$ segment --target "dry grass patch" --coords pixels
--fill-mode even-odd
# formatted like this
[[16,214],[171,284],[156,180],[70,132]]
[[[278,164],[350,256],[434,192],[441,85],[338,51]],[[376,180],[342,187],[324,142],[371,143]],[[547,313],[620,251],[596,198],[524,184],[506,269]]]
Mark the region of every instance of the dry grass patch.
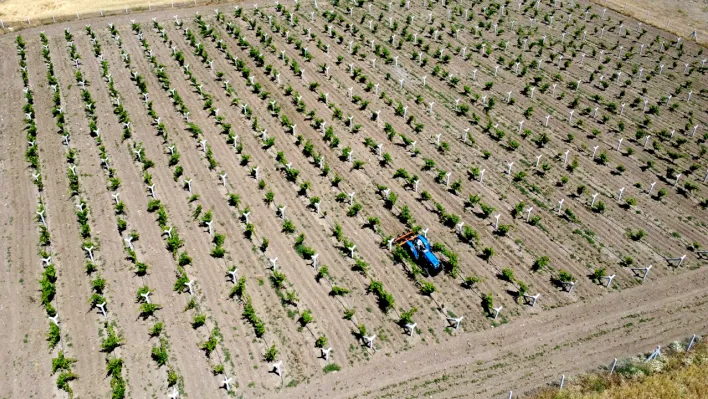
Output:
[[[82,15],[93,14],[97,14],[102,10],[106,12],[118,10],[123,10],[127,7],[132,11],[148,8],[148,2],[140,0],[101,0],[97,1],[87,0],[76,0],[72,1],[60,0],[39,0],[30,2],[21,0],[7,0],[0,3],[0,19],[7,24],[19,22],[24,22],[28,16],[31,21],[41,19],[51,19],[53,15],[58,18],[63,16],[79,14]],[[149,3],[152,7],[160,7],[172,4],[172,0],[150,0]],[[190,5],[195,4],[191,1],[175,0],[174,5]],[[208,2],[201,1],[198,5],[206,5]]]
[[557,388],[545,390],[532,398],[537,399],[671,399],[679,398],[690,399],[708,398],[708,345],[704,342],[694,346],[690,353],[685,353],[685,346],[680,344],[673,344],[666,350],[667,354],[655,361],[644,363],[643,357],[628,359],[619,361],[615,373],[611,376],[606,372],[581,376],[578,381],[565,385],[563,391],[559,392]]

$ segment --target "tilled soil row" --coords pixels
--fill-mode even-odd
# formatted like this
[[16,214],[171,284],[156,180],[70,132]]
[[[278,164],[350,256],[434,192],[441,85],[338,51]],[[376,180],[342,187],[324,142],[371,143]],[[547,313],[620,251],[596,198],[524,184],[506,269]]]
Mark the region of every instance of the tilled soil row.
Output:
[[[203,228],[199,227],[199,236],[194,238],[194,243],[200,243],[198,247],[188,248],[193,257],[193,265],[213,265],[205,269],[204,267],[190,269],[190,274],[198,281],[201,292],[206,300],[206,309],[218,309],[211,314],[217,325],[230,325],[226,315],[234,312],[233,307],[239,306],[228,301],[213,302],[213,295],[218,295],[222,300],[227,296],[230,279],[226,277],[228,268],[226,262],[211,258],[209,240],[204,240]],[[159,189],[165,193],[160,194],[160,199],[176,212],[174,228],[186,235],[185,243],[197,232],[189,221],[192,210],[187,202],[171,201],[172,196],[184,196],[185,190],[176,182],[164,184],[172,177],[173,172],[163,165],[170,157],[167,143],[161,142],[154,136],[147,135],[140,137],[145,144],[145,148],[161,148],[166,161],[156,164],[155,176],[159,176],[165,186]],[[223,361],[229,363],[229,358],[236,357],[238,363],[246,362],[250,366],[234,368],[239,385],[256,379],[256,366],[252,363],[254,356],[259,356],[264,350],[264,345],[236,338],[241,335],[238,331],[243,330],[247,337],[250,333],[251,327],[238,321],[238,329],[232,332],[231,328],[222,331],[223,337],[222,345],[224,353],[221,357]],[[127,103],[137,111],[133,114],[139,131],[152,129],[153,123],[148,116],[136,110],[140,108],[138,99],[128,98]],[[178,118],[174,117],[169,107],[162,107],[157,100],[155,108],[163,118],[166,126],[179,126]],[[135,54],[133,60],[140,71],[150,70],[150,66],[140,69],[145,63],[138,54],[139,50],[133,51],[129,35],[124,46],[129,54]],[[185,156],[181,160],[186,172],[190,173],[194,164],[190,165],[190,159]],[[151,87],[159,87],[159,83],[154,83],[149,72],[146,79]],[[177,140],[175,142],[177,149],[188,147]],[[128,75],[127,71],[120,70],[115,73]],[[153,91],[152,96],[159,95],[161,91]],[[258,303],[260,296],[256,296],[253,303]],[[221,292],[218,294],[207,295],[209,292]],[[230,354],[235,346],[236,350],[233,355]],[[111,54],[115,59],[119,60],[118,56]],[[195,188],[200,187],[195,180]],[[233,388],[237,383],[232,382]],[[251,360],[245,359],[247,355]],[[220,385],[215,382],[213,386]],[[210,272],[210,269],[218,273]],[[202,163],[197,159],[197,163]]]
[[[20,134],[24,125],[25,132],[30,124],[23,120],[22,105],[28,103],[23,94],[25,88],[18,76],[20,57],[13,57],[8,55],[18,51],[18,46],[10,42],[0,44],[0,51],[7,56],[0,60],[0,73],[8,78],[6,88],[0,96],[0,106],[4,111],[0,121],[0,135],[4,143],[0,157],[0,187],[14,187],[3,192],[2,200],[5,205],[0,213],[0,223],[3,227],[2,253],[6,254],[0,262],[1,303],[14,305],[1,308],[0,315],[5,322],[5,332],[0,340],[3,363],[15,365],[2,371],[3,381],[8,381],[0,389],[0,395],[9,397],[20,396],[48,396],[59,393],[53,378],[45,384],[27,384],[25,379],[40,380],[51,374],[51,362],[61,348],[61,336],[54,350],[43,350],[47,344],[48,316],[41,303],[41,285],[35,282],[43,272],[43,262],[39,253],[43,249],[38,228],[42,223],[33,206],[43,200],[42,190],[35,184],[33,174],[38,173],[42,174],[43,170],[34,168],[23,158],[25,150],[37,145],[26,141],[26,134]],[[45,207],[44,217],[47,224],[52,223],[54,210]],[[26,88],[33,91],[31,83]],[[28,350],[35,347],[42,350]],[[52,248],[49,242],[48,249]]]
[[[109,384],[104,380],[105,358],[101,351],[101,337],[96,333],[96,329],[101,329],[102,316],[86,305],[92,294],[91,283],[85,272],[85,263],[88,259],[84,250],[79,228],[75,221],[75,200],[70,193],[68,176],[64,173],[70,173],[65,164],[66,152],[63,143],[64,139],[56,130],[50,102],[53,93],[46,84],[46,78],[39,68],[33,68],[30,74],[30,80],[36,82],[31,86],[38,87],[36,94],[37,127],[40,133],[37,140],[40,148],[40,159],[43,170],[50,171],[44,178],[47,208],[56,210],[52,227],[53,246],[54,252],[52,261],[59,266],[57,271],[59,284],[57,291],[57,307],[63,313],[58,313],[63,333],[63,344],[72,348],[71,354],[77,361],[72,369],[81,379],[70,384],[75,395],[102,396],[110,392]],[[79,133],[83,128],[79,121],[84,107],[73,104],[70,95],[64,94],[62,104],[68,130]],[[31,59],[40,59],[42,46],[38,39],[28,42],[28,54]],[[70,93],[66,78],[57,73],[60,93]],[[63,58],[60,53],[53,56],[60,65]],[[84,187],[84,195],[89,196],[90,187]],[[54,44],[50,49],[60,49],[65,47]],[[103,262],[100,268],[106,268]],[[53,133],[53,137],[46,136]]]
[[[290,376],[297,379],[302,371],[297,369],[302,366],[300,363],[294,360],[290,362],[290,359],[302,359],[303,355],[296,353],[291,356],[286,356],[286,362],[285,360],[286,367],[290,367],[289,372]],[[232,211],[227,209],[223,199],[220,202],[215,200],[211,207],[214,209],[217,220],[222,220],[230,218]],[[220,226],[236,234],[230,234],[230,236],[243,236],[243,230],[232,231],[233,225],[229,223],[220,224]],[[279,335],[280,339],[285,339],[291,335],[275,328],[275,332]],[[201,123],[202,119],[198,115],[190,116],[190,120],[199,123],[202,127],[206,124]],[[199,179],[198,181],[195,176],[195,182],[193,183],[197,188],[200,183],[209,184]],[[221,189],[217,188],[214,193],[214,195],[220,195],[225,196],[225,192],[221,192]],[[179,91],[181,93],[186,93],[189,89],[182,91],[180,83],[175,86]],[[211,178],[218,181],[219,177],[214,173]],[[193,106],[189,109],[199,109],[198,105]],[[223,218],[225,219],[220,219],[220,215],[230,215]],[[258,262],[250,262],[253,263],[259,263],[263,264],[264,259]],[[245,247],[251,246],[251,243],[242,245]],[[189,97],[184,97],[188,99],[187,103],[189,106],[190,102]],[[238,253],[240,252],[226,251],[229,253]],[[265,307],[268,311],[268,309],[272,310],[272,307]],[[193,151],[193,153],[197,151],[196,147]],[[206,164],[202,159],[201,163]],[[207,174],[206,179],[210,178]],[[196,158],[200,156],[195,154]],[[157,51],[157,47],[153,50]],[[291,328],[295,328],[294,324]],[[230,175],[235,175],[235,172]],[[286,347],[288,350],[290,347]]]
[[[289,203],[287,205],[294,206],[298,207],[293,210],[289,207],[287,210],[288,215],[292,215],[294,213],[299,216],[302,215],[301,217],[307,220],[311,218],[314,212],[306,209],[308,203],[304,201],[298,200],[295,204]],[[308,229],[308,235],[309,237],[312,233],[321,237],[316,237],[316,240],[321,242],[323,240],[332,240],[327,236],[326,231],[315,231],[310,234]],[[277,130],[277,135],[279,139],[282,138],[283,140],[292,141],[292,138]],[[261,114],[258,110],[254,111],[254,115],[258,115],[262,118],[258,120],[267,120],[267,112]],[[252,139],[248,137],[240,139],[244,146],[249,145],[247,141],[251,141]],[[328,227],[328,231],[334,223],[333,221],[325,221],[325,225]],[[214,92],[216,93],[215,98],[217,101],[221,95],[220,91],[218,89]],[[289,186],[293,187],[293,188],[287,188],[291,190],[294,188],[296,188],[290,183],[283,182],[282,186]],[[201,67],[193,66],[193,71],[202,71]],[[300,165],[296,160],[291,167],[295,168]],[[315,186],[313,195],[318,195],[320,193]],[[233,83],[234,87],[241,87],[240,82]],[[274,212],[272,217],[277,220],[277,217]],[[336,257],[341,263],[341,255]],[[215,102],[216,106],[218,106],[219,102]],[[233,153],[227,149],[227,153]],[[258,150],[256,150],[255,154],[258,154]],[[366,290],[363,286],[361,290]],[[195,65],[195,63],[191,63],[190,65]],[[256,146],[260,146],[257,142]],[[287,159],[293,160],[291,157]],[[259,176],[261,172],[259,169]],[[327,218],[323,216],[322,219]],[[269,156],[272,157],[273,153]],[[259,162],[258,165],[262,165]],[[321,262],[321,259],[317,260]]]

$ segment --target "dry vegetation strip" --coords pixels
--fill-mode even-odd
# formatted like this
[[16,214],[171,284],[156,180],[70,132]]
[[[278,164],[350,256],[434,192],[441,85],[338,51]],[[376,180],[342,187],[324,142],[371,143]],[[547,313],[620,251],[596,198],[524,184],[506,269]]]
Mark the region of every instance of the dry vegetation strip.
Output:
[[659,399],[699,399],[708,397],[708,344],[704,342],[694,346],[690,352],[685,353],[685,343],[675,343],[671,345],[671,352],[656,360],[648,363],[644,363],[644,356],[625,360],[619,363],[614,374],[610,376],[606,371],[580,376],[576,381],[565,384],[562,392],[555,388],[545,390],[530,398],[535,399],[642,399],[646,398]]
[[102,11],[107,12],[117,10],[123,10],[127,8],[132,11],[141,10],[148,10],[148,3],[153,7],[158,7],[181,3],[194,4],[192,1],[185,2],[184,0],[175,1],[171,0],[150,0],[149,2],[142,0],[102,0],[98,1],[86,0],[60,1],[52,0],[29,1],[17,0],[7,0],[0,3],[0,19],[8,24],[21,22],[25,22],[28,17],[31,21],[40,19],[45,20],[50,20],[54,16],[58,18],[66,16],[93,14],[97,14]]

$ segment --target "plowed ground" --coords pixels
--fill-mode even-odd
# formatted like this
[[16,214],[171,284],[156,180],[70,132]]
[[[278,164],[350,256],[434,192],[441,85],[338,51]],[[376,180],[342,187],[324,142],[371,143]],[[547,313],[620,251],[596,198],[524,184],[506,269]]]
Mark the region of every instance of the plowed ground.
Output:
[[[90,225],[100,245],[100,274],[106,281],[110,318],[125,341],[115,354],[123,359],[129,397],[163,397],[172,391],[167,372],[177,372],[179,393],[193,397],[225,397],[222,380],[229,376],[232,390],[245,396],[332,397],[506,397],[508,390],[524,393],[622,357],[708,330],[705,261],[695,250],[708,244],[705,203],[707,78],[702,48],[650,27],[642,34],[635,22],[608,9],[606,19],[584,19],[585,2],[579,8],[508,4],[502,17],[497,5],[396,4],[355,7],[349,16],[345,5],[287,5],[282,13],[272,6],[247,7],[240,18],[230,8],[217,18],[210,7],[181,13],[178,27],[171,13],[159,12],[44,26],[80,171],[81,195],[90,206]],[[14,36],[0,37],[0,73],[6,86],[0,95],[0,167],[2,244],[0,318],[6,322],[0,346],[0,397],[65,397],[50,376],[55,351],[46,348],[47,317],[39,304],[42,262],[38,254],[37,197],[44,200],[58,275],[55,305],[61,317],[62,347],[76,361],[72,386],[77,397],[109,397],[111,388],[101,348],[103,317],[87,304],[93,290],[84,270],[86,255],[74,216],[76,199],[68,193],[66,146],[57,132],[38,29],[26,30],[29,84],[34,94],[44,191],[38,192],[24,157],[23,93]],[[447,270],[435,277],[417,274],[412,262],[396,262],[386,240],[413,228],[456,255],[457,265],[436,248]],[[159,199],[192,260],[183,270],[197,284],[194,294],[173,287],[180,270],[154,213],[149,211],[142,156],[155,162],[148,169]],[[75,65],[67,50],[64,28],[70,29],[92,97],[106,155],[122,182],[119,190],[110,190],[95,136],[89,130]],[[126,139],[86,24],[91,25],[124,110],[130,115],[132,137]],[[244,278],[252,305],[266,327],[261,337],[243,316],[246,302],[231,294],[234,285],[227,272],[234,266]],[[125,234],[116,229],[119,216],[140,236],[133,244],[137,258],[151,266],[146,276],[137,275],[126,254]],[[150,353],[159,341],[146,333],[158,321],[163,323],[170,361],[158,367]],[[147,285],[161,308],[154,317],[141,317],[137,290]],[[370,282],[379,282],[396,301],[386,312]],[[133,74],[140,74],[159,122],[150,115]],[[264,354],[275,345],[284,373],[278,377]],[[462,221],[477,233],[477,243],[464,242],[455,224]],[[218,345],[208,357],[200,347],[218,327]],[[296,240],[299,233],[319,257],[300,256]],[[600,267],[615,278],[608,288],[591,277]],[[263,67],[233,33],[232,27],[263,56]],[[326,362],[315,342],[324,335],[333,351]],[[326,142],[318,117],[332,128],[340,143]],[[117,216],[111,195],[119,191],[128,212]],[[496,319],[481,304],[486,295],[502,310]],[[356,244],[355,257],[369,264],[367,272],[358,270],[346,243]],[[213,256],[215,233],[223,235],[224,257]],[[400,317],[413,309],[414,333],[409,335]],[[169,90],[174,89],[190,112],[188,121]],[[279,288],[271,263],[274,258],[286,281]],[[398,195],[395,205],[385,206],[384,188]],[[199,219],[209,210],[214,219],[213,232]],[[557,280],[566,274],[576,284],[571,292]],[[369,348],[358,330],[362,325],[375,340]],[[605,206],[604,212],[590,206],[594,193]],[[349,192],[360,213],[349,217]],[[502,235],[495,227],[495,215],[510,231]],[[417,190],[396,172],[419,179]],[[544,255],[550,263],[537,271],[533,264]],[[541,219],[529,224],[525,212],[530,208]],[[205,36],[194,12],[213,30]],[[193,326],[196,314],[206,316],[206,326]],[[242,147],[237,149],[224,132],[230,129]],[[534,307],[519,292],[540,296]],[[170,165],[172,146],[181,154],[176,165]],[[170,87],[162,87],[158,70],[169,76]],[[342,17],[327,23],[324,8]],[[455,190],[445,183],[445,173],[461,186]],[[120,41],[105,27],[110,21],[120,33]],[[343,296],[332,295],[333,285],[350,291]],[[244,211],[256,231],[249,239]],[[424,282],[434,284],[434,294],[421,292]],[[357,170],[342,152],[365,164]],[[447,318],[464,316],[456,330]],[[293,60],[305,71],[303,76],[293,73]],[[657,111],[642,111],[644,97]],[[666,260],[686,254],[681,266]],[[645,280],[637,269],[653,265]],[[230,61],[220,43],[243,64]],[[310,203],[315,196],[321,202],[319,214]],[[229,204],[230,193],[239,195],[239,205]],[[296,179],[287,179],[289,168],[300,171]],[[312,154],[323,156],[326,174]],[[297,110],[300,101],[315,118]],[[494,208],[490,215],[483,214],[481,203]],[[167,136],[158,134],[157,123],[164,124]],[[472,195],[479,195],[481,204],[469,204]],[[452,58],[440,60],[438,47]],[[388,138],[386,123],[398,133]],[[296,233],[284,231],[286,218]],[[324,264],[329,275],[316,277]],[[360,130],[352,133],[348,116]],[[346,240],[334,239],[338,228]],[[589,15],[602,13],[592,5]],[[444,215],[460,218],[451,224]]]

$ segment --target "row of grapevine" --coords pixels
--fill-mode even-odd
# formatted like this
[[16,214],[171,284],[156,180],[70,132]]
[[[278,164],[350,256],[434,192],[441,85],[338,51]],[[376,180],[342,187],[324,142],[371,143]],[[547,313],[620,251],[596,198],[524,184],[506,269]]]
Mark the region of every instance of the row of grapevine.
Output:
[[[228,296],[238,298],[243,305],[243,316],[252,326],[257,337],[263,340],[267,348],[264,358],[268,361],[273,361],[278,353],[275,343],[269,344],[264,335],[266,331],[265,324],[261,318],[256,313],[250,297],[245,290],[245,277],[235,278],[236,268],[232,267],[226,272],[231,275],[234,284]],[[185,124],[185,128],[191,133],[195,143],[201,147],[210,169],[214,171],[219,164],[204,136],[202,130],[196,123],[188,120]],[[199,216],[201,225],[209,228],[209,233],[213,234],[215,242],[219,242],[217,248],[221,248],[227,236],[215,232],[211,227],[214,222],[211,210],[200,216],[201,204],[195,211],[195,215]],[[274,270],[272,280],[276,286],[276,292],[282,292],[290,299],[294,305],[297,301],[297,294],[293,291],[283,290],[286,281],[282,273]],[[182,98],[176,90],[170,92],[178,111],[187,116],[190,112]],[[257,239],[254,224],[246,220],[244,233],[249,240],[253,241]],[[226,195],[227,202],[233,207],[240,208],[241,195],[231,192]],[[147,54],[151,53],[150,46],[139,27],[134,27],[134,31],[141,40],[141,45]],[[162,26],[153,21],[154,28],[161,32],[163,44],[167,42],[167,37]],[[205,99],[205,109],[209,109],[209,113],[215,116],[218,111],[206,105],[210,102],[208,94],[202,93]],[[212,257],[219,258],[224,256],[226,250],[222,249],[218,251],[212,251]],[[219,175],[214,177],[221,180],[222,185],[226,185],[226,173],[222,171]],[[265,251],[268,246],[268,239],[264,237],[261,243],[261,250]],[[196,81],[195,77],[186,72],[194,87],[200,86]],[[154,65],[158,65],[157,58],[153,56],[148,59]],[[164,71],[159,71],[158,80],[163,80],[160,76],[167,76]],[[242,211],[246,214],[250,214],[250,207],[246,206]],[[172,51],[178,57],[181,52]],[[165,84],[164,88],[166,92],[169,85]],[[231,129],[223,126],[222,129]],[[222,115],[220,120],[224,120]]]
[[[307,157],[312,156],[313,160],[312,163],[319,166],[325,176],[329,173],[329,166],[321,161],[323,155],[318,155],[314,148],[313,144],[308,141],[304,145],[303,154]],[[293,98],[299,113],[306,113],[304,103],[298,94],[290,84],[284,90],[285,95]],[[324,140],[330,142],[330,147],[335,148],[339,145],[339,139],[335,136],[331,125],[326,129],[324,129]],[[242,33],[229,22],[226,30],[235,37],[239,39],[241,46],[247,46],[247,41],[241,37]],[[359,212],[361,208],[360,204],[350,201],[349,208],[347,212],[348,216],[356,216]],[[317,117],[313,110],[306,115],[315,122],[314,128],[324,128],[324,121]],[[376,226],[378,225],[376,217],[369,217],[367,220],[375,231],[383,237],[383,233],[379,232]],[[366,274],[368,271],[368,264],[361,259],[355,267]],[[345,202],[348,194],[344,191],[335,196],[338,202]],[[346,161],[351,153],[349,148],[343,148],[341,159]],[[257,34],[261,37],[261,41],[268,45],[269,42],[259,26]],[[265,71],[274,77],[279,74],[268,64]],[[335,175],[332,184],[338,186],[343,180],[339,175]],[[346,240],[344,240],[345,248],[354,246],[354,244]],[[256,21],[250,21],[249,26],[255,30]],[[391,295],[383,295],[384,301],[391,299]],[[299,69],[294,60],[292,70]],[[252,49],[250,53],[260,54],[259,51]],[[240,59],[235,63],[238,70]],[[280,119],[287,120],[286,115]],[[243,15],[237,11],[235,15]],[[279,29],[275,23],[276,32]],[[286,58],[281,51],[284,61]],[[391,306],[384,306],[387,310]],[[298,138],[299,142],[305,141]],[[375,292],[381,292],[379,289]],[[430,282],[425,286],[429,286]],[[365,263],[367,266],[363,267]]]
[[[108,316],[109,306],[109,299],[107,295],[107,281],[99,272],[104,266],[96,252],[100,247],[100,237],[92,232],[90,221],[90,208],[86,198],[81,189],[79,165],[76,149],[71,148],[71,134],[68,130],[64,131],[67,150],[68,177],[72,194],[78,200],[76,214],[81,237],[84,241],[81,248],[86,251],[91,262],[87,262],[87,272],[93,292],[89,300],[92,310],[100,310],[104,319],[100,325],[99,336],[102,337],[101,350],[106,353],[106,364],[107,372],[111,377],[111,386],[113,398],[125,398],[127,385],[123,375],[124,361],[115,350],[125,344],[125,340],[119,331],[119,327],[116,320],[110,320]],[[75,81],[82,87],[81,95],[88,124],[89,131],[94,132],[96,128],[97,116],[95,112],[96,103],[87,87],[88,83],[79,68],[81,58],[73,41],[73,34],[65,28],[64,35],[67,45],[67,50],[71,60],[76,64]],[[116,179],[114,170],[105,162],[108,179]],[[98,135],[95,142],[99,147],[103,141]],[[58,106],[62,107],[60,99]]]
[[[305,236],[301,232],[293,244],[297,252],[306,260],[312,259],[314,265],[319,268],[317,280],[324,279],[330,283],[334,297],[339,297],[349,292],[347,288],[336,286],[330,279],[328,266],[316,264],[316,252],[304,244]],[[274,138],[266,136],[252,110],[244,106],[236,95],[235,89],[227,83],[223,85],[227,97],[232,97],[232,106],[242,105],[246,118],[252,119],[252,128],[256,134],[260,135],[262,140],[262,148],[268,151],[275,143]],[[276,160],[285,174],[285,179],[291,183],[297,183],[298,170],[290,166],[283,153],[276,150],[270,150],[277,153]],[[283,232],[294,235],[297,231],[294,222],[284,216],[285,205],[279,205],[277,214],[272,216],[281,218],[283,225]],[[189,30],[185,34],[191,44],[202,58],[202,62],[206,65],[210,63],[208,55],[202,46],[198,46],[194,37],[189,35]],[[346,318],[356,323],[352,318],[354,311],[340,298],[338,300],[344,308]],[[299,185],[299,195],[309,196],[310,183],[306,181]],[[210,37],[213,41],[218,43],[217,47],[228,56],[229,52],[224,42],[215,37]],[[239,142],[236,146],[236,152],[241,154],[241,163],[247,165],[250,157],[242,153],[242,147]],[[202,23],[200,29],[205,38],[215,31]],[[265,202],[269,204],[273,202],[272,192],[267,192]],[[319,203],[319,197],[310,197],[311,207]],[[322,346],[325,338],[321,335],[316,342],[316,346]],[[256,167],[251,170],[251,175],[257,179]],[[216,72],[217,80],[223,80],[221,72]],[[281,125],[293,128],[290,124],[281,120]],[[184,59],[178,55],[177,59],[184,65]],[[300,317],[301,323],[309,318]],[[263,185],[259,181],[259,188],[264,189]],[[232,59],[232,64],[241,62]],[[222,18],[223,14],[219,14],[216,18]],[[251,83],[255,88],[258,83]],[[201,20],[197,17],[197,23]]]
[[[183,381],[175,366],[171,364],[169,357],[169,350],[170,346],[164,320],[159,317],[157,313],[163,306],[152,299],[158,296],[156,290],[148,285],[146,277],[151,267],[146,262],[139,260],[135,245],[139,244],[140,234],[137,230],[130,228],[129,210],[125,202],[120,199],[119,189],[121,185],[121,180],[116,172],[111,166],[112,164],[95,123],[89,126],[99,148],[99,156],[102,166],[106,169],[107,189],[110,193],[114,201],[114,212],[116,219],[116,228],[120,235],[126,234],[123,248],[126,254],[126,259],[131,262],[134,273],[140,280],[140,285],[136,292],[136,300],[139,304],[139,317],[145,320],[151,319],[155,321],[148,331],[148,338],[158,338],[159,344],[152,347],[151,357],[158,367],[166,366],[167,388],[174,387],[175,392],[183,390]],[[122,125],[122,140],[131,142],[129,147],[142,163],[142,171],[146,174],[154,163],[146,158],[142,158],[143,148],[142,144],[132,140],[132,131],[129,117],[122,105],[120,93],[115,88],[114,83],[109,71],[109,62],[103,57],[101,44],[91,26],[85,26],[85,32],[91,41],[93,54],[100,66],[102,80],[106,83],[110,97],[113,101],[114,113],[117,117],[117,122]]]
[[[149,158],[146,147],[129,133],[124,132],[123,139],[135,162],[140,165],[147,191],[147,212],[156,215],[156,222],[162,231],[166,248],[174,257],[176,280],[172,289],[179,293],[188,292],[190,297],[185,310],[193,312],[191,327],[198,330],[203,326],[208,330],[205,334],[205,340],[198,346],[205,353],[207,360],[212,359],[211,354],[216,352],[216,360],[210,370],[216,374],[225,374],[224,357],[215,349],[221,338],[221,332],[218,325],[211,325],[210,316],[198,296],[198,287],[193,283],[197,281],[190,277],[186,267],[192,263],[192,258],[186,250],[181,250],[185,243],[176,227],[170,223],[168,206],[158,198],[156,184],[149,170],[156,164]],[[170,166],[175,166],[175,180],[182,174],[182,168],[179,164],[180,155],[175,145],[171,143],[164,123],[160,123],[152,101],[146,101],[148,94],[146,82],[142,76],[136,72],[131,74],[133,82],[138,90],[140,98],[146,103],[146,113],[157,122],[153,124],[158,135],[162,137],[165,146],[171,148]],[[170,364],[168,336],[164,331],[164,322],[158,322],[159,330],[150,332],[160,336],[160,345],[153,348],[153,359],[161,366],[168,366],[168,387],[177,384],[181,393],[184,389],[181,377],[174,366]],[[120,122],[125,126],[131,122],[130,116],[124,104],[126,99],[117,89],[106,65],[102,74],[108,85],[109,94],[113,101],[114,113]],[[131,58],[123,49],[123,42],[115,25],[110,25],[109,29],[118,47],[121,51],[124,67],[131,71]],[[150,304],[147,294],[151,292],[149,287],[143,286],[138,290],[137,299],[142,302],[141,309]],[[153,316],[151,311],[146,317]],[[88,34],[94,37],[94,32]]]
[[32,180],[38,190],[38,205],[36,213],[39,230],[39,238],[38,247],[43,269],[39,282],[41,295],[41,303],[49,319],[49,327],[46,337],[49,348],[55,355],[52,361],[52,374],[59,372],[56,381],[57,387],[72,395],[73,392],[69,383],[79,376],[72,371],[72,366],[77,360],[65,355],[66,350],[62,337],[62,331],[58,316],[58,305],[56,301],[58,275],[56,265],[52,258],[52,241],[48,223],[50,219],[47,213],[48,209],[43,198],[44,186],[42,181],[41,168],[37,138],[38,129],[35,122],[36,116],[34,105],[34,94],[30,87],[26,53],[28,47],[22,36],[18,34],[16,41],[26,102],[22,109],[25,113],[26,133],[28,145],[25,156],[32,172]]

